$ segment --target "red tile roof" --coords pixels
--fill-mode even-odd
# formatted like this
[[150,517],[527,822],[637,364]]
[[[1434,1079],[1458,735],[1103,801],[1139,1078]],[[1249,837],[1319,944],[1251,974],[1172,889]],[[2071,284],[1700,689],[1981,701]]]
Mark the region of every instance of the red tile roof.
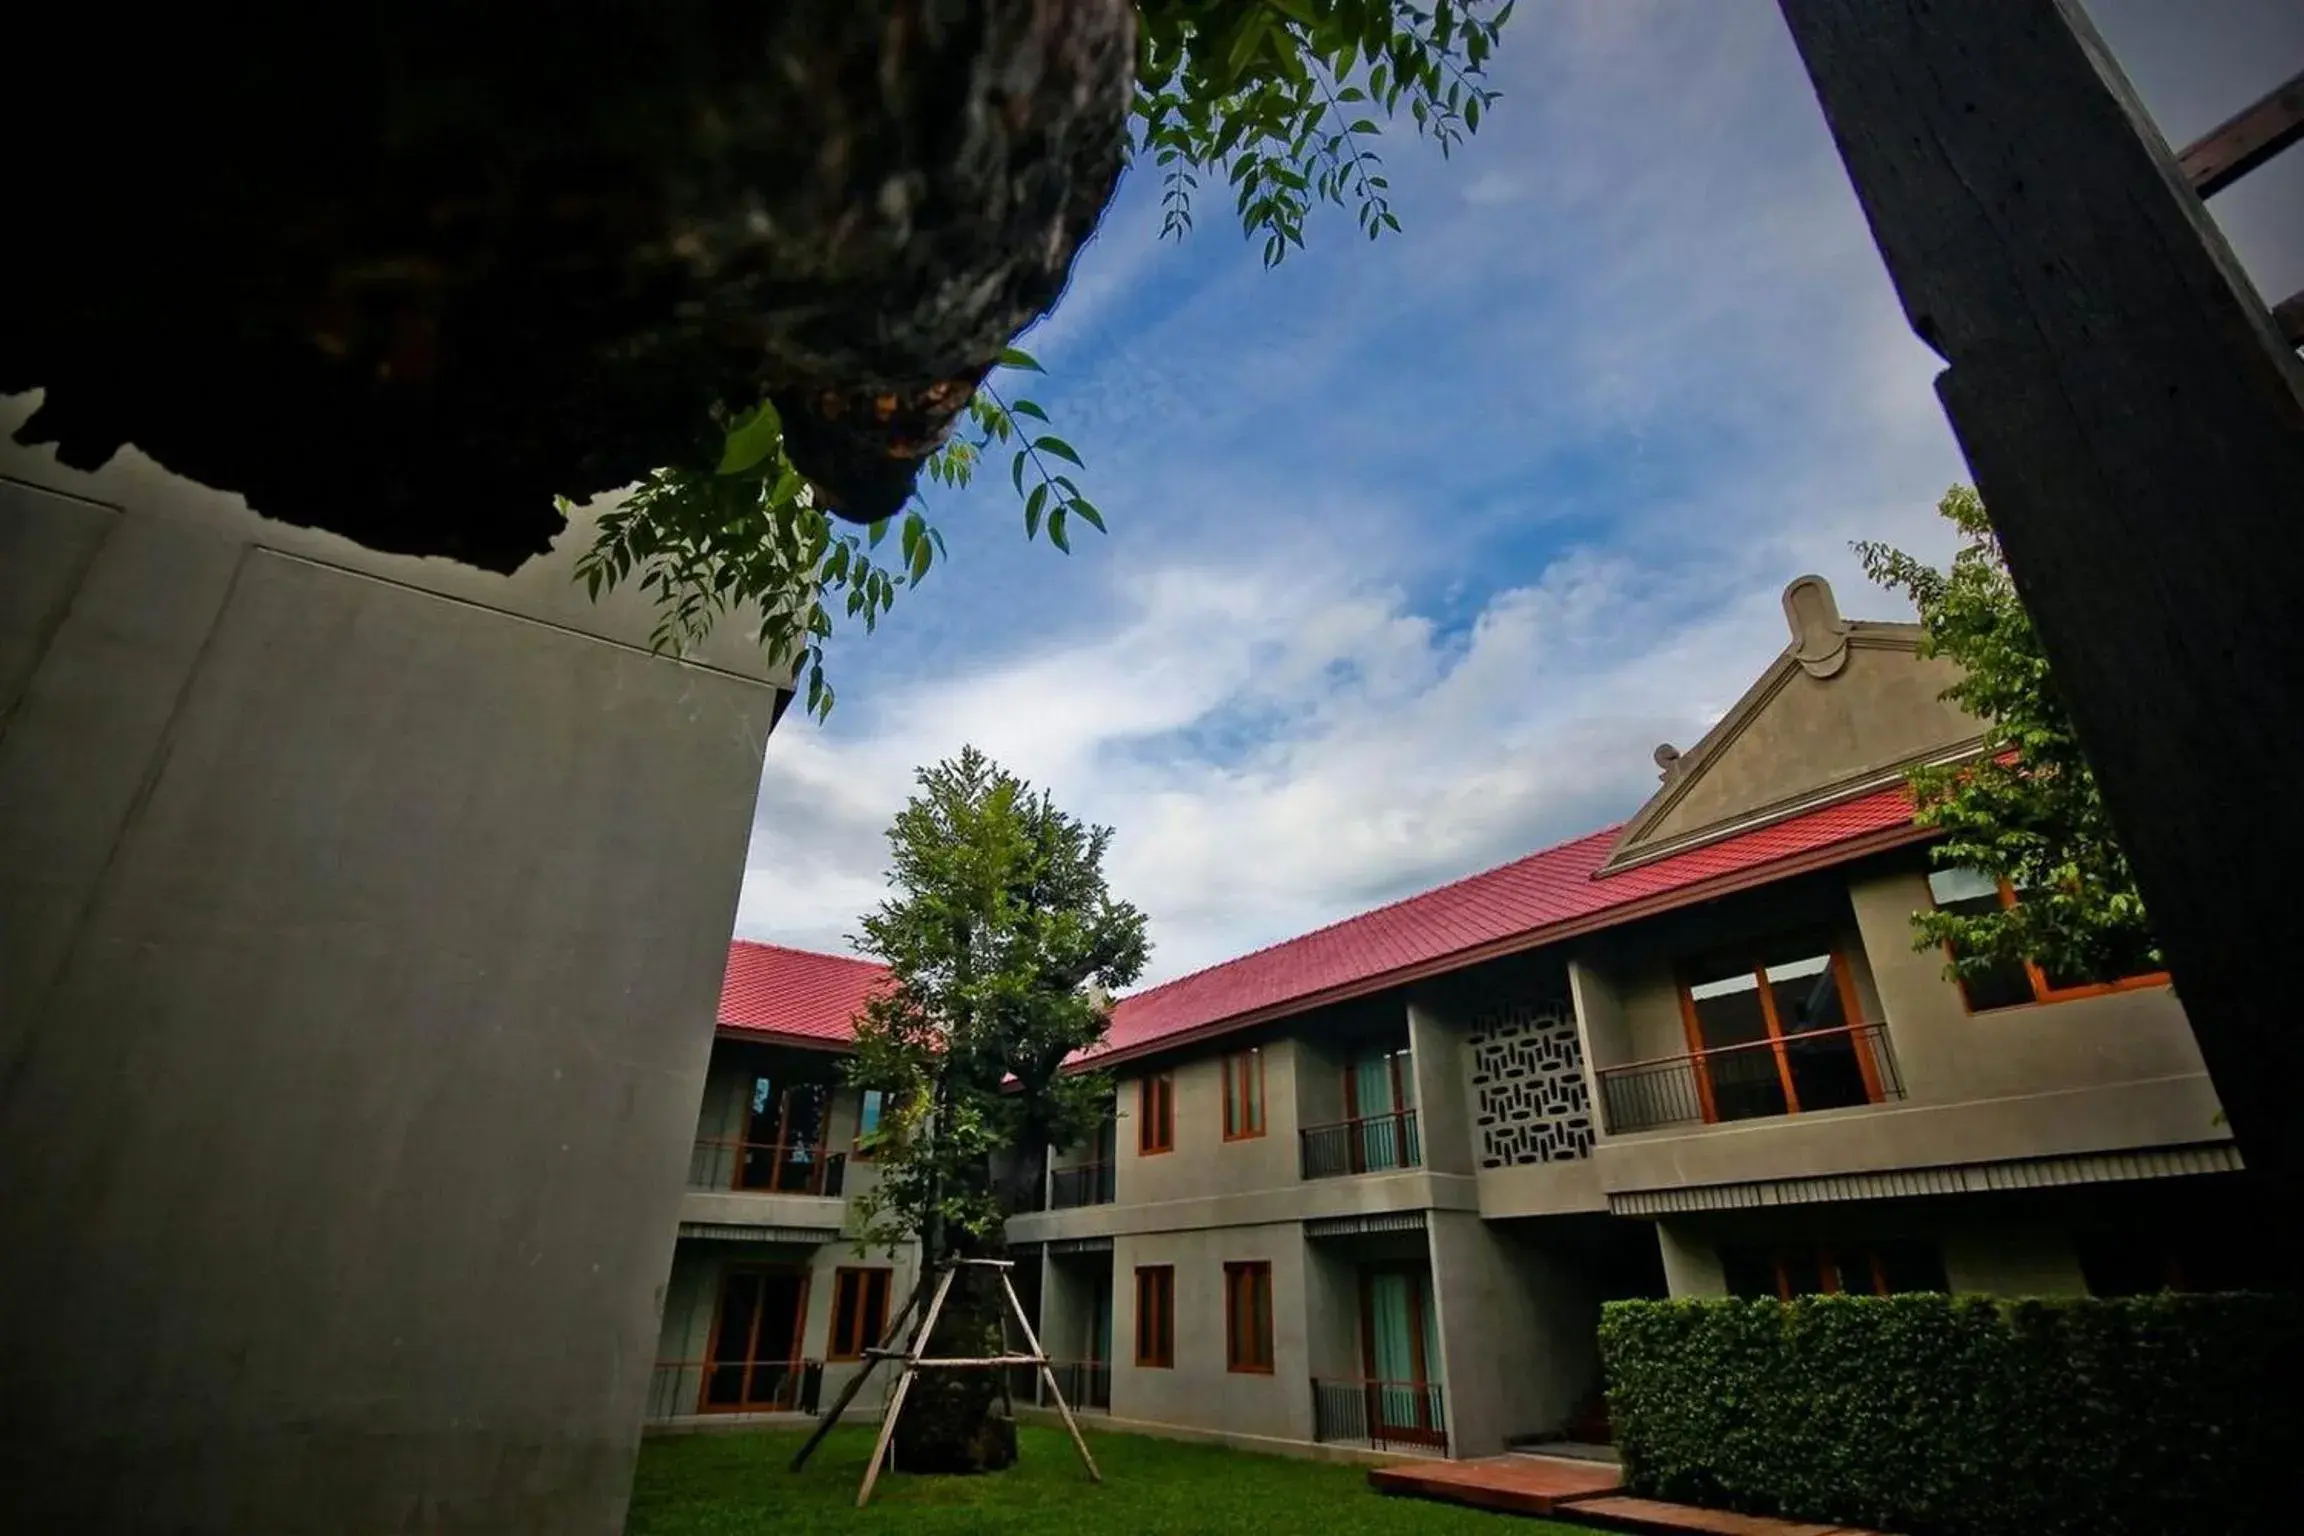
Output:
[[[1910,796],[1898,784],[1612,874],[1599,874],[1620,829],[1611,827],[1124,998],[1115,1007],[1110,1035],[1098,1057],[1124,1057],[1373,991],[1765,882],[1926,836],[1912,821]],[[829,1043],[852,1038],[851,1020],[884,968],[868,962],[740,941],[732,947],[721,1025]]]
[[1899,784],[1609,875],[1598,875],[1620,829],[1605,829],[1126,998],[1117,1007],[1103,1055],[1134,1054],[1153,1046],[1377,989],[1796,872],[1800,867],[1854,857],[1879,842],[1917,838],[1908,793]]
[[718,1015],[720,1028],[780,1038],[789,1042],[837,1046],[854,1039],[853,1021],[875,986],[887,975],[887,968],[879,963],[738,939],[731,944]]

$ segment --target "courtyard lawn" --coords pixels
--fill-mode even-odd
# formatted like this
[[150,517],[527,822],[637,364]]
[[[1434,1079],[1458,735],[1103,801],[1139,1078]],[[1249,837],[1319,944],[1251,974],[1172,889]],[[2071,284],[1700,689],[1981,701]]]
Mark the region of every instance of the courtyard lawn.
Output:
[[1199,1533],[1398,1533],[1407,1536],[1570,1536],[1575,1527],[1379,1495],[1367,1487],[1363,1467],[1266,1456],[1132,1435],[1090,1433],[1090,1445],[1106,1480],[1092,1485],[1061,1429],[1024,1426],[1021,1462],[1007,1472],[977,1478],[921,1478],[884,1472],[865,1511],[851,1507],[872,1440],[864,1428],[838,1430],[797,1476],[786,1469],[804,1436],[797,1431],[711,1433],[651,1438],[641,1449],[626,1536],[867,1536],[981,1532],[999,1536],[1195,1536]]

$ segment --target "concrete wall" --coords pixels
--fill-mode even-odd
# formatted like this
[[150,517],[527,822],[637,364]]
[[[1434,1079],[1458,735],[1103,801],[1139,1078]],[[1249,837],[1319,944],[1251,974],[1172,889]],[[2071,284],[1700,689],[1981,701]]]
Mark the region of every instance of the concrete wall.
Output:
[[[1216,1431],[1246,1444],[1260,1441],[1311,1442],[1312,1431],[1305,1244],[1299,1225],[1289,1224],[1138,1234],[1119,1238],[1114,1249],[1115,1302],[1112,1419]],[[1268,1374],[1229,1371],[1226,1360],[1223,1280],[1225,1263],[1256,1261],[1272,1264],[1275,1369]],[[1134,1362],[1136,1268],[1164,1264],[1174,1267],[1175,1341],[1173,1369],[1138,1367]]]
[[1597,1347],[1598,1297],[1580,1265],[1567,1255],[1548,1252],[1535,1232],[1487,1223],[1470,1214],[1434,1212],[1429,1219],[1429,1237],[1452,1452],[1459,1457],[1499,1454],[1510,1437],[1554,1432],[1562,1428],[1599,1379]]
[[1953,664],[1940,658],[1919,659],[1893,626],[1857,635],[1839,672],[1820,679],[1793,665],[1769,676],[1765,698],[1745,700],[1722,723],[1722,736],[1707,762],[1682,770],[1693,775],[1668,808],[1646,831],[1644,842],[1663,842],[1769,807],[1803,793],[1881,772],[1905,761],[1930,755],[1974,736],[1976,723],[1940,696],[1960,676]]
[[1248,1037],[1238,1044],[1258,1044],[1264,1054],[1266,1131],[1262,1136],[1226,1142],[1223,1133],[1223,1053],[1211,1052],[1161,1066],[1173,1079],[1173,1150],[1149,1155],[1139,1151],[1140,1074],[1125,1072],[1118,1077],[1115,1192],[1118,1204],[1146,1204],[1223,1192],[1268,1189],[1297,1182],[1299,1040],[1291,1038]]
[[[646,653],[647,608],[635,595],[591,607],[569,577],[587,526],[512,578],[366,553],[334,538],[276,526],[129,453],[95,476],[58,470],[44,453],[0,446],[0,1159],[10,1173],[0,1223],[0,1524],[12,1529],[316,1532],[619,1531],[776,678],[725,648],[688,665]],[[0,402],[0,439],[30,409]]]

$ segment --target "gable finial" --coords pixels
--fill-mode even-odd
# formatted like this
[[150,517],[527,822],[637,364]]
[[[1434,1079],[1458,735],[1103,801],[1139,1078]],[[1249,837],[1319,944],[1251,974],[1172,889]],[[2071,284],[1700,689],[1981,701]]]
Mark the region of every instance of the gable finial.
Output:
[[1659,779],[1668,782],[1681,763],[1682,752],[1670,742],[1663,742],[1656,747],[1652,755],[1653,760],[1660,771]]
[[1792,635],[1791,653],[1809,675],[1821,679],[1833,676],[1846,665],[1848,625],[1841,615],[1829,583],[1820,575],[1808,574],[1796,578],[1783,590],[1782,603]]

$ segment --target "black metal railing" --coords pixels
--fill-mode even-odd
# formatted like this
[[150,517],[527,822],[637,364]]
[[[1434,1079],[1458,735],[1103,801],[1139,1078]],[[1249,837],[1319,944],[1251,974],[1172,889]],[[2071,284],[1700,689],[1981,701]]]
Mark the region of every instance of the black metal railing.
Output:
[[1417,1111],[1409,1109],[1305,1128],[1300,1133],[1301,1175],[1308,1179],[1421,1167],[1421,1150]]
[[1902,1099],[1904,1090],[1884,1023],[1868,1023],[1794,1034],[1602,1069],[1597,1073],[1607,1128],[1613,1135],[1671,1125],[1761,1118]]
[[750,1143],[728,1138],[703,1138],[694,1143],[688,1181],[689,1188],[840,1197],[843,1191],[846,1152],[830,1151],[824,1143],[789,1142],[780,1144]]
[[1447,1435],[1441,1384],[1353,1380],[1325,1380],[1314,1378],[1312,1382],[1315,1441],[1357,1445],[1379,1450],[1409,1448],[1446,1449]]
[[1115,1165],[1109,1162],[1096,1162],[1055,1169],[1050,1175],[1048,1204],[1050,1209],[1064,1209],[1114,1202],[1116,1193]]
[[656,1362],[653,1367],[645,1417],[650,1423],[698,1415],[785,1412],[816,1413],[819,1407],[823,1363],[810,1360],[719,1361],[699,1359]]

